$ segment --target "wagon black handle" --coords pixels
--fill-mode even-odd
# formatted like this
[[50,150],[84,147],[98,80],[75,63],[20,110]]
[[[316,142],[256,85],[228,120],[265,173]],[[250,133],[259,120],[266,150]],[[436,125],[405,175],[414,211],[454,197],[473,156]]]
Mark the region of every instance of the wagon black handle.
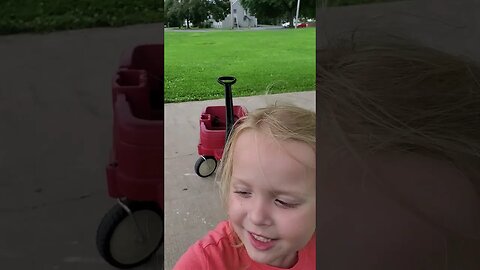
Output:
[[217,79],[218,83],[219,83],[226,86],[228,85],[232,86],[231,85],[235,84],[236,80],[236,78],[232,76],[222,76]]
[[222,76],[217,79],[217,81],[221,84],[225,86],[225,92],[226,114],[226,134],[225,138],[226,142],[227,142],[234,123],[234,117],[233,104],[232,91],[231,86],[236,82],[236,78],[232,76]]

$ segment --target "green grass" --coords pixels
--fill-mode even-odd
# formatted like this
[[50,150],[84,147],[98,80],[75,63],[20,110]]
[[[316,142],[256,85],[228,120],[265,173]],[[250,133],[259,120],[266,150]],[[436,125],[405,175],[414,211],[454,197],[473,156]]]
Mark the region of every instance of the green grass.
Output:
[[10,34],[26,32],[47,32],[61,30],[95,27],[121,26],[133,24],[159,22],[163,22],[163,1],[155,0],[0,0],[0,34]]
[[273,93],[295,92],[315,89],[315,28],[307,28],[305,29],[290,29],[255,31],[218,31],[196,32],[165,32],[165,102],[179,102],[223,98],[225,88],[216,82],[218,77],[230,75],[237,77],[237,82],[233,87],[233,95],[237,97]]

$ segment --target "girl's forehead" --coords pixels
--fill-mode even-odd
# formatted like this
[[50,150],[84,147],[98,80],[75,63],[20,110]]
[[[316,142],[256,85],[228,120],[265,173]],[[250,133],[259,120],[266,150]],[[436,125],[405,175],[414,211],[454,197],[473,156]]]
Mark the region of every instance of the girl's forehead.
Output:
[[265,194],[274,195],[276,196],[281,195],[288,196],[299,199],[307,197],[315,197],[316,193],[315,186],[315,182],[311,179],[290,179],[286,180],[276,179],[272,180],[266,179],[244,179],[233,177],[230,186],[236,189],[256,190],[254,192],[259,192]]
[[277,139],[265,129],[259,128],[261,129],[248,129],[240,133],[235,142],[233,142],[233,147],[234,155],[240,151],[245,150],[253,151],[259,153],[263,153],[273,151],[280,155],[292,158],[310,168],[315,168],[316,150],[306,143],[292,139],[290,140],[283,140]]
[[253,130],[248,130],[241,134],[234,145],[232,178],[234,182],[240,182],[254,184],[259,184],[263,183],[267,187],[278,187],[282,185],[301,189],[306,188],[311,188],[315,181],[315,152],[308,144],[294,141],[282,141],[276,140],[267,134]]

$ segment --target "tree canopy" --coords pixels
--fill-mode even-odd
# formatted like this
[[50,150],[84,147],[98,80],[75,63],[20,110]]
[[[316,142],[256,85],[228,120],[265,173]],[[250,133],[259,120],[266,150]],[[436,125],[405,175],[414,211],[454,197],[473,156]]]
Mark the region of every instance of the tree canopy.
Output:
[[199,25],[208,19],[211,18],[218,21],[223,20],[229,12],[230,8],[230,4],[229,0],[165,0],[166,23],[170,26],[182,26],[185,20],[187,23],[187,28],[190,28],[190,22],[195,25]]
[[[285,18],[289,20],[291,24],[289,25],[293,25],[293,19],[296,14],[297,4],[297,0],[241,0],[242,6],[246,7],[249,11],[259,19],[264,18]],[[316,5],[315,0],[301,0],[300,5],[300,12],[301,17],[315,17],[315,9]]]

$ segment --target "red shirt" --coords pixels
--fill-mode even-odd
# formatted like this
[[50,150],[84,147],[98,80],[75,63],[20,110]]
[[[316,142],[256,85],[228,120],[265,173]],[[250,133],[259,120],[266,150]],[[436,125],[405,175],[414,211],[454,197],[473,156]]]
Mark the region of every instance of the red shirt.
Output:
[[[193,244],[182,256],[176,264],[173,270],[220,270],[224,269],[233,270],[276,270],[283,269],[255,262],[249,256],[244,246],[235,247],[230,227],[228,221],[223,221],[217,225],[215,229],[211,231],[202,239]],[[316,252],[315,234],[305,247],[299,251],[297,263],[293,267],[288,269],[295,270],[304,270],[315,269],[316,263]]]

